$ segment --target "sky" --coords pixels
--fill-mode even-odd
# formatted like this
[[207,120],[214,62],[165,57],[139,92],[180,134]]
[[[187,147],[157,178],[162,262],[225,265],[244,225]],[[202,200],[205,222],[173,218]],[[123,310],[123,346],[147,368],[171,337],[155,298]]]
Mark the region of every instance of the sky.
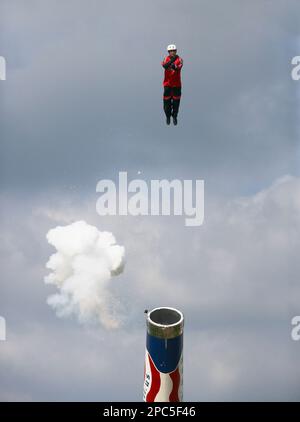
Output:
[[[278,400],[300,400],[299,342],[291,340],[291,318],[300,313],[299,259],[300,219],[299,136],[299,88],[291,76],[291,58],[300,54],[299,35],[300,4],[296,1],[210,1],[78,0],[0,0],[0,53],[7,61],[7,81],[0,81],[0,269],[0,315],[6,318],[8,340],[0,342],[0,401],[138,401],[142,399],[145,334],[144,309],[165,305],[179,307],[185,314],[184,367],[184,401]],[[47,298],[56,288],[44,284],[49,256],[55,251],[45,238],[52,227],[71,223],[82,219],[102,230],[112,231],[118,244],[125,246],[126,264],[123,273],[113,279],[112,289],[123,305],[123,326],[111,332],[100,326],[79,324],[76,318],[59,319],[47,303]],[[201,227],[185,227],[183,217],[99,216],[96,211],[96,184],[101,179],[117,180],[119,171],[128,171],[128,179],[203,179],[205,183],[205,220]],[[166,126],[162,106],[162,61],[169,43],[175,43],[184,62],[182,73],[182,97],[177,127]]]

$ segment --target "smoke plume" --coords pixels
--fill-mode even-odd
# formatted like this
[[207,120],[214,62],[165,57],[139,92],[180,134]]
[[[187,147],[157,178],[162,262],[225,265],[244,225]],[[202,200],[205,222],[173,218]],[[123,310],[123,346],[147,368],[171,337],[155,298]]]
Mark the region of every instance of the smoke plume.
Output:
[[113,234],[105,231],[101,232],[95,227],[88,224],[84,221],[78,221],[66,226],[58,226],[47,233],[47,241],[56,248],[57,252],[51,255],[45,267],[53,271],[44,279],[45,283],[54,284],[59,290],[58,294],[53,294],[48,298],[47,303],[54,308],[59,317],[75,314],[80,322],[98,321],[107,329],[116,328],[120,326],[120,317],[118,317],[118,302],[110,290],[112,276],[118,275],[123,271],[125,250],[123,246],[117,245]]

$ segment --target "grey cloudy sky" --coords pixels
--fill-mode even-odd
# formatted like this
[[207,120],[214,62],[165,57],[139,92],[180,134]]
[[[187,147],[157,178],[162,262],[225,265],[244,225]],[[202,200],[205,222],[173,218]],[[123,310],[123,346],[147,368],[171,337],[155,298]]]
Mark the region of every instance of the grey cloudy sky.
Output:
[[[42,0],[34,1],[0,0],[0,54],[7,59],[7,80],[0,83],[1,280],[0,291],[0,314],[7,319],[7,342],[0,342],[0,400],[141,400],[145,338],[143,310],[166,303],[181,308],[186,314],[184,400],[299,400],[300,382],[299,357],[300,344],[291,340],[291,318],[300,313],[299,264],[300,198],[297,83],[291,79],[291,57],[300,54],[296,41],[299,34],[300,4],[296,1],[167,1]],[[114,288],[126,311],[123,328],[116,332],[107,332],[96,327],[83,327],[74,320],[58,319],[45,300],[54,289],[44,285],[45,264],[53,250],[46,242],[45,236],[49,228],[82,219],[104,230],[111,230],[126,250],[127,261],[124,273],[116,279]],[[121,170],[127,170],[130,178],[136,178],[138,170],[146,180],[166,178],[205,179],[205,224],[199,228],[185,228],[182,217],[99,217],[95,211],[97,181],[101,178],[116,178]],[[162,61],[166,45],[174,41],[184,61],[182,101],[178,127],[166,127],[162,110]]]

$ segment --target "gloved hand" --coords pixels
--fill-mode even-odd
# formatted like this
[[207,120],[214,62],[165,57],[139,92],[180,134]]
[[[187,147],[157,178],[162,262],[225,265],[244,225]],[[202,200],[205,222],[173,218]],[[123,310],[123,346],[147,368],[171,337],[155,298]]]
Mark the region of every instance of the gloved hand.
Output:
[[176,60],[177,56],[172,56],[174,57],[171,57],[169,61],[162,66],[166,69],[167,69],[172,66],[174,61]]
[[174,70],[176,70],[177,67],[176,66],[174,63],[172,63],[171,68]]

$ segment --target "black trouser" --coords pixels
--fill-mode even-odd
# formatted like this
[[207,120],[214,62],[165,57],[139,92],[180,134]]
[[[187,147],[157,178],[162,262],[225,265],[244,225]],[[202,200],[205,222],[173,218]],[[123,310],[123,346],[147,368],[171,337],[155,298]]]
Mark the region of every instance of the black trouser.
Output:
[[164,92],[163,96],[164,110],[167,117],[168,117],[172,116],[177,117],[178,114],[181,95],[181,87],[166,87],[168,86],[164,87]]

